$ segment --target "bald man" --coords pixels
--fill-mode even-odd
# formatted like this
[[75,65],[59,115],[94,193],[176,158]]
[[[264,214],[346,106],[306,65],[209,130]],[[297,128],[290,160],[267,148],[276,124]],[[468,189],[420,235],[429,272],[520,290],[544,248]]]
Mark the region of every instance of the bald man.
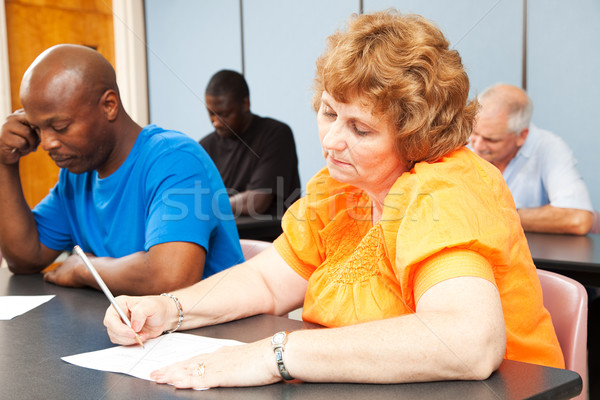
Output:
[[[0,132],[0,246],[10,269],[15,273],[37,273],[52,263],[60,253],[78,244],[90,255],[90,259],[109,288],[116,294],[157,294],[187,286],[243,260],[236,228],[226,192],[218,171],[204,150],[188,136],[152,125],[142,128],[129,117],[122,105],[113,67],[101,54],[87,47],[74,45],[57,45],[43,52],[24,73],[19,95],[24,108],[9,115]],[[37,150],[39,144],[60,168],[59,181],[51,191],[32,211],[25,202],[20,181],[19,159]],[[57,268],[44,274],[46,280],[60,285],[76,287],[90,286],[98,288],[94,279],[77,255],[71,255]]]
[[593,209],[588,191],[582,178],[576,167],[576,161],[567,144],[559,137],[550,132],[538,128],[530,122],[533,110],[531,99],[522,89],[508,84],[497,84],[483,91],[477,99],[481,106],[470,141],[470,147],[480,156],[495,165],[502,173],[513,196],[525,231],[572,234],[581,235],[587,234],[593,223]]

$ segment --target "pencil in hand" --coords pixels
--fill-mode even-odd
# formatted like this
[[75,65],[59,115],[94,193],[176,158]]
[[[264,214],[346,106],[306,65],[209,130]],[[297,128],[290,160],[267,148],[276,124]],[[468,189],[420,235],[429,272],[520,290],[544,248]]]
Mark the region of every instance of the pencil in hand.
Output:
[[[81,246],[76,245],[73,250],[80,256],[84,263],[91,273],[103,292],[119,315],[125,324],[132,328],[131,322],[119,306],[116,301],[114,297],[96,270],[91,263],[89,259],[80,247]],[[135,337],[137,341],[142,348],[146,348],[145,347],[138,333],[136,333]]]

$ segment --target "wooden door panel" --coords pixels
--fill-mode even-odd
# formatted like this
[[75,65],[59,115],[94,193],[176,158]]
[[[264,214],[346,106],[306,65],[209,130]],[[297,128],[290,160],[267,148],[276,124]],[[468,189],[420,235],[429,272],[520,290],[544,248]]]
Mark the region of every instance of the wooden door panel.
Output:
[[[114,38],[112,8],[112,0],[5,0],[8,48],[11,88],[11,103],[14,110],[20,108],[19,91],[22,75],[37,55],[51,46],[62,43],[80,44],[95,48],[114,65]],[[46,153],[41,149],[23,158],[20,162],[20,171],[24,194],[31,208],[40,201],[56,183],[59,169]]]

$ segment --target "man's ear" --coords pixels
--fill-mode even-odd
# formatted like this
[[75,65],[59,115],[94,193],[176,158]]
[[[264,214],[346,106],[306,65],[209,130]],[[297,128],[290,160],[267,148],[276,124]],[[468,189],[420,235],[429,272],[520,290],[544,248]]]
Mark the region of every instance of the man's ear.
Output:
[[100,105],[105,113],[108,120],[112,122],[117,118],[119,109],[119,99],[118,95],[115,90],[111,89],[105,91],[100,100]]
[[243,101],[242,102],[242,110],[245,112],[250,112],[250,102],[249,97],[245,97]]
[[527,127],[520,132],[517,139],[517,143],[518,147],[521,147],[524,143],[527,137],[529,132],[529,128]]

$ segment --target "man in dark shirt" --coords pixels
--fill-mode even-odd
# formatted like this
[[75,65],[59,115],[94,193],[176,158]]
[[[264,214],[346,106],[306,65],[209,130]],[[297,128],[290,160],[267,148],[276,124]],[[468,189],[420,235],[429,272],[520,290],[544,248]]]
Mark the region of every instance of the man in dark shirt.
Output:
[[243,76],[235,71],[221,70],[211,77],[205,92],[206,107],[215,130],[199,141],[215,163],[227,188],[234,215],[250,215],[267,214],[280,216],[292,203],[300,197],[300,185],[295,144],[292,132],[288,125],[273,119],[258,116],[251,113],[248,86]]

